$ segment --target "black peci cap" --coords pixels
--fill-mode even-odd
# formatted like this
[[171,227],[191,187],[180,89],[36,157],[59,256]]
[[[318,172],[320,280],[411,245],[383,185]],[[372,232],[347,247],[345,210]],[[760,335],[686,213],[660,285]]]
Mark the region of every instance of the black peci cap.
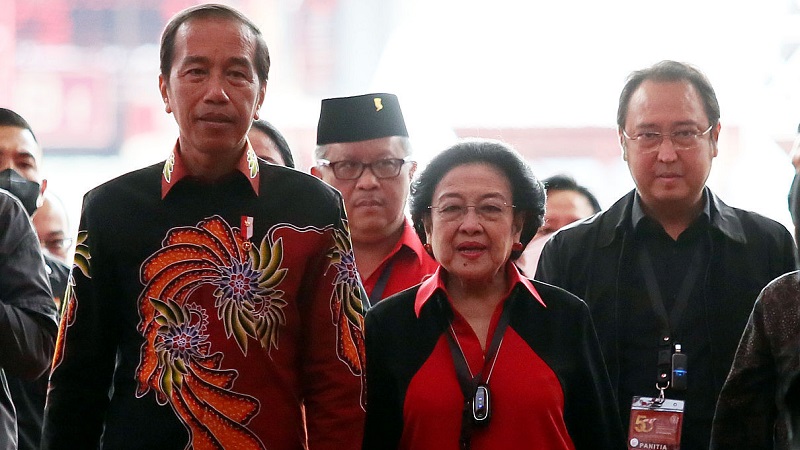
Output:
[[322,103],[317,132],[317,145],[323,145],[332,143],[355,142],[393,136],[408,136],[404,120],[397,97],[393,94],[383,93],[375,93],[357,96],[323,99]]

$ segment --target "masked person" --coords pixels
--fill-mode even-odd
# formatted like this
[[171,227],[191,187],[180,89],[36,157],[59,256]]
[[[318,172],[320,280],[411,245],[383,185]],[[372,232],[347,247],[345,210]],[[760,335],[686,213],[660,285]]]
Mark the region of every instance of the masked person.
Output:
[[17,428],[15,408],[7,386],[6,375],[31,381],[46,373],[53,354],[57,325],[57,315],[37,239],[26,210],[19,201],[6,190],[0,189],[0,350],[0,427],[0,450],[17,450]]
[[[0,107],[0,184],[0,188],[5,189],[20,200],[29,216],[34,216],[42,202],[48,182],[41,175],[40,168],[43,152],[28,122],[14,111]],[[7,376],[8,386],[15,404],[19,438],[18,446],[20,450],[39,449],[48,377],[48,373],[34,381],[24,380],[12,375]],[[52,292],[54,304],[59,306],[66,290],[69,272],[69,268],[65,263],[43,248],[45,267]]]

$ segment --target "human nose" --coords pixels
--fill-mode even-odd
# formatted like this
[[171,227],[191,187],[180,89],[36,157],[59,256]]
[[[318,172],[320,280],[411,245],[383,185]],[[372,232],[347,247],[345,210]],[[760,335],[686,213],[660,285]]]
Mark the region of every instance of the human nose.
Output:
[[662,136],[662,140],[656,150],[658,160],[664,162],[669,162],[673,161],[677,159],[677,150],[671,136]]
[[373,171],[371,164],[365,164],[360,175],[357,179],[357,186],[363,189],[376,187],[380,184],[378,178]]
[[229,98],[226,91],[226,85],[224,77],[221,75],[216,75],[209,77],[205,95],[206,100],[215,103],[223,103],[229,101]]
[[470,205],[465,207],[462,219],[460,228],[466,230],[470,230],[479,229],[481,225],[481,218],[476,207],[474,205]]

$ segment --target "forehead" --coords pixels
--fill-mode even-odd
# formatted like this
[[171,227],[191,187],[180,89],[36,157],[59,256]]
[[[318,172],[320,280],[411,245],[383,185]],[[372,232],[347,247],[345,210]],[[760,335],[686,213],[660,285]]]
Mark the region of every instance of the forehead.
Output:
[[14,154],[20,154],[25,155],[29,154],[34,157],[37,161],[41,159],[42,154],[41,150],[31,132],[26,129],[14,126],[0,125],[0,152],[10,152]]
[[180,62],[187,58],[199,57],[203,58],[227,60],[237,58],[245,60],[251,64],[254,58],[256,45],[254,36],[250,29],[244,24],[231,18],[221,17],[202,17],[189,20],[180,25],[176,32],[174,44],[173,62]]
[[709,121],[701,98],[694,86],[688,80],[670,81],[663,81],[645,80],[634,92],[629,101],[626,122],[626,126],[645,126],[670,125],[684,123],[695,123],[704,125]]
[[66,227],[67,218],[66,217],[66,211],[57,202],[47,199],[37,210],[33,217],[35,225],[38,227],[47,228],[47,232],[63,231]]
[[335,143],[327,145],[326,158],[332,161],[344,160],[345,159],[351,160],[368,161],[385,158],[401,158],[406,156],[400,137],[385,137],[363,141],[344,143]]
[[568,210],[570,211],[587,209],[591,210],[592,208],[591,204],[585,196],[578,192],[571,190],[549,190],[547,193],[547,198],[546,202],[547,212],[562,211]]
[[512,192],[509,180],[499,168],[487,163],[468,163],[455,166],[446,172],[434,191],[434,198],[446,196],[455,196],[467,198],[483,198],[489,196],[500,196],[510,200]]

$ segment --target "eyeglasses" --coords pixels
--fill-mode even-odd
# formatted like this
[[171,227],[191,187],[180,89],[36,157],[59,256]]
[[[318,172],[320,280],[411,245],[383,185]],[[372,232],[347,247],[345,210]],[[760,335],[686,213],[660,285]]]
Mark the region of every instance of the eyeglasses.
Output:
[[40,242],[41,246],[51,252],[55,253],[63,250],[70,247],[72,245],[73,239],[71,238],[57,238],[41,241]]
[[672,143],[673,148],[677,151],[684,150],[688,150],[696,148],[700,139],[711,131],[714,125],[712,123],[705,131],[699,132],[695,129],[680,129],[667,134],[658,132],[654,132],[648,131],[635,134],[631,137],[623,128],[622,133],[625,138],[635,143],[637,150],[641,153],[651,153],[657,151],[662,143],[665,136],[669,137]]
[[398,176],[402,167],[407,161],[403,158],[389,158],[374,161],[370,163],[363,163],[359,161],[346,160],[333,162],[323,159],[318,159],[318,165],[330,167],[333,171],[335,178],[343,180],[354,180],[360,178],[364,172],[365,168],[369,168],[376,178],[381,179],[393,178]]
[[498,200],[487,200],[474,205],[469,205],[457,203],[447,203],[437,206],[429,206],[428,209],[435,211],[441,220],[448,222],[460,220],[464,218],[468,212],[469,208],[473,208],[478,217],[487,221],[496,221],[502,218],[507,208],[515,209],[515,206]]

